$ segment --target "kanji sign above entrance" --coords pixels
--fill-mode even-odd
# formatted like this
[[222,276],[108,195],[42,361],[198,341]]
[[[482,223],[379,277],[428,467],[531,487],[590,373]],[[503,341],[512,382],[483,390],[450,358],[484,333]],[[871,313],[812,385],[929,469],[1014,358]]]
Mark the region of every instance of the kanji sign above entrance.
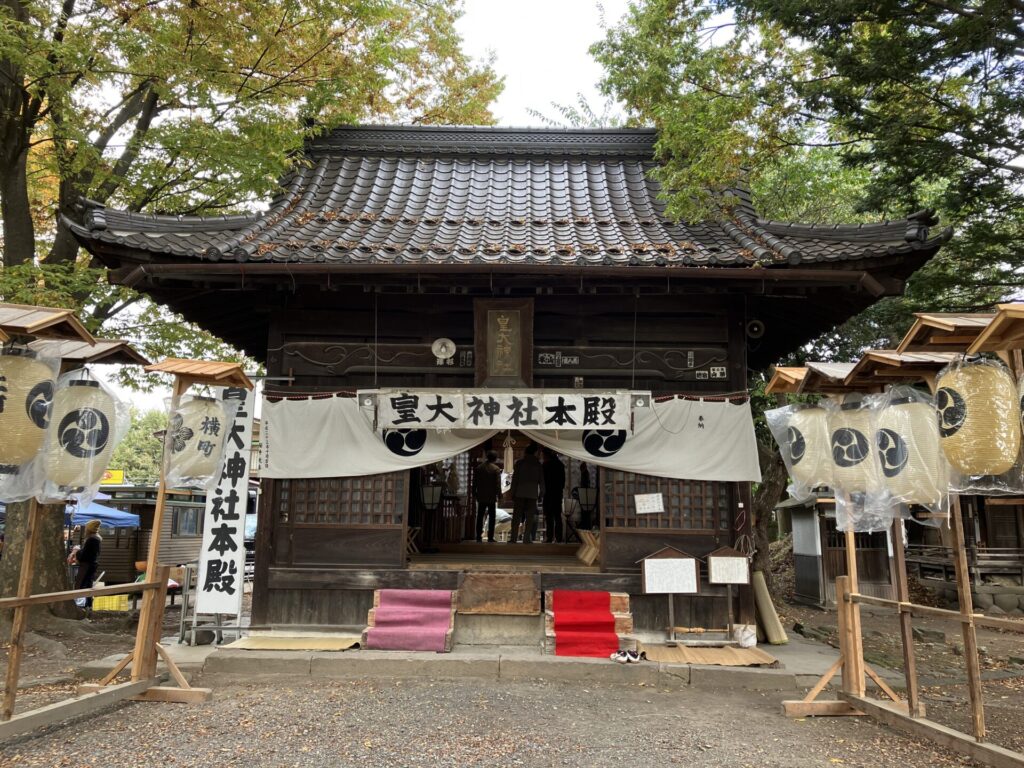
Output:
[[483,430],[514,429],[557,430],[630,429],[632,408],[649,407],[651,394],[625,391],[597,392],[574,390],[567,391],[439,390],[368,390],[357,393],[362,408],[376,407],[377,425],[386,429],[478,429]]

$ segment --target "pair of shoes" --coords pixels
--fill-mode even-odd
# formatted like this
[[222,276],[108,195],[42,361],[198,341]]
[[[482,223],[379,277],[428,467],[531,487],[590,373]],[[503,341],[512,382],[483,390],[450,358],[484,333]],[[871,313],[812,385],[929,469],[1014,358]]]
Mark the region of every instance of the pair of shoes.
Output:
[[610,659],[619,663],[637,663],[647,660],[646,653],[642,651],[638,653],[637,651],[629,650],[619,650],[610,655]]

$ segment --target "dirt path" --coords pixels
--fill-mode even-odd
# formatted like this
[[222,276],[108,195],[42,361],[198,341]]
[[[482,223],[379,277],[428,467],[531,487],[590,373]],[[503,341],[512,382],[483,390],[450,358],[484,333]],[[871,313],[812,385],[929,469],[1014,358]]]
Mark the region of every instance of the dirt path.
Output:
[[77,724],[0,748],[0,764],[7,766],[193,766],[201,754],[203,763],[231,766],[359,766],[363,768],[395,768],[401,766],[496,766],[613,768],[676,765],[703,767],[800,768],[815,766],[862,766],[873,768],[969,766],[974,764],[935,747],[906,739],[864,718],[787,720],[778,713],[781,694],[764,695],[738,691],[711,692],[692,690],[670,692],[635,686],[489,682],[474,680],[374,680],[319,682],[282,679],[270,685],[218,687],[214,702],[197,707],[132,703]]

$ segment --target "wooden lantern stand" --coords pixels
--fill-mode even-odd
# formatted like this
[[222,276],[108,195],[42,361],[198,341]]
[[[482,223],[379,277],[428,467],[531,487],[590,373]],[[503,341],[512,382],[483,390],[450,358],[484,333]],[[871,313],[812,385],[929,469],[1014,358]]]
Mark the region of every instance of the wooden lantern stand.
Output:
[[[133,683],[156,678],[158,658],[163,660],[176,686],[151,686],[132,698],[137,700],[199,703],[210,700],[213,692],[207,688],[193,688],[160,642],[164,614],[169,567],[158,564],[162,523],[165,510],[167,489],[166,463],[162,463],[144,579],[147,583],[157,581],[161,587],[143,593],[134,649],[98,683],[79,686],[79,693],[93,693],[112,683],[131,662],[131,679]],[[229,386],[252,389],[253,385],[237,363],[191,361],[171,358],[155,365],[147,366],[145,371],[174,375],[174,381],[170,409],[172,413],[178,409],[182,395],[193,385]]]

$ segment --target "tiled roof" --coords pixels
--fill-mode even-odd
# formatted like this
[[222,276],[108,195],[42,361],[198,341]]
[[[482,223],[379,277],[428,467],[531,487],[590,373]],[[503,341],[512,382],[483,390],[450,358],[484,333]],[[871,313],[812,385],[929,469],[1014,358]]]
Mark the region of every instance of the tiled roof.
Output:
[[305,157],[283,181],[283,189],[264,214],[251,216],[185,217],[132,214],[86,203],[79,221],[63,220],[86,247],[109,243],[120,251],[180,260],[417,265],[433,263],[582,265],[733,266],[813,265],[935,250],[949,235],[949,230],[929,231],[935,222],[926,211],[898,221],[856,226],[811,226],[767,221],[758,217],[744,192],[729,220],[680,225],[667,219],[658,184],[653,181],[655,131],[649,130],[536,130],[481,128],[353,127],[337,129],[307,144]]

